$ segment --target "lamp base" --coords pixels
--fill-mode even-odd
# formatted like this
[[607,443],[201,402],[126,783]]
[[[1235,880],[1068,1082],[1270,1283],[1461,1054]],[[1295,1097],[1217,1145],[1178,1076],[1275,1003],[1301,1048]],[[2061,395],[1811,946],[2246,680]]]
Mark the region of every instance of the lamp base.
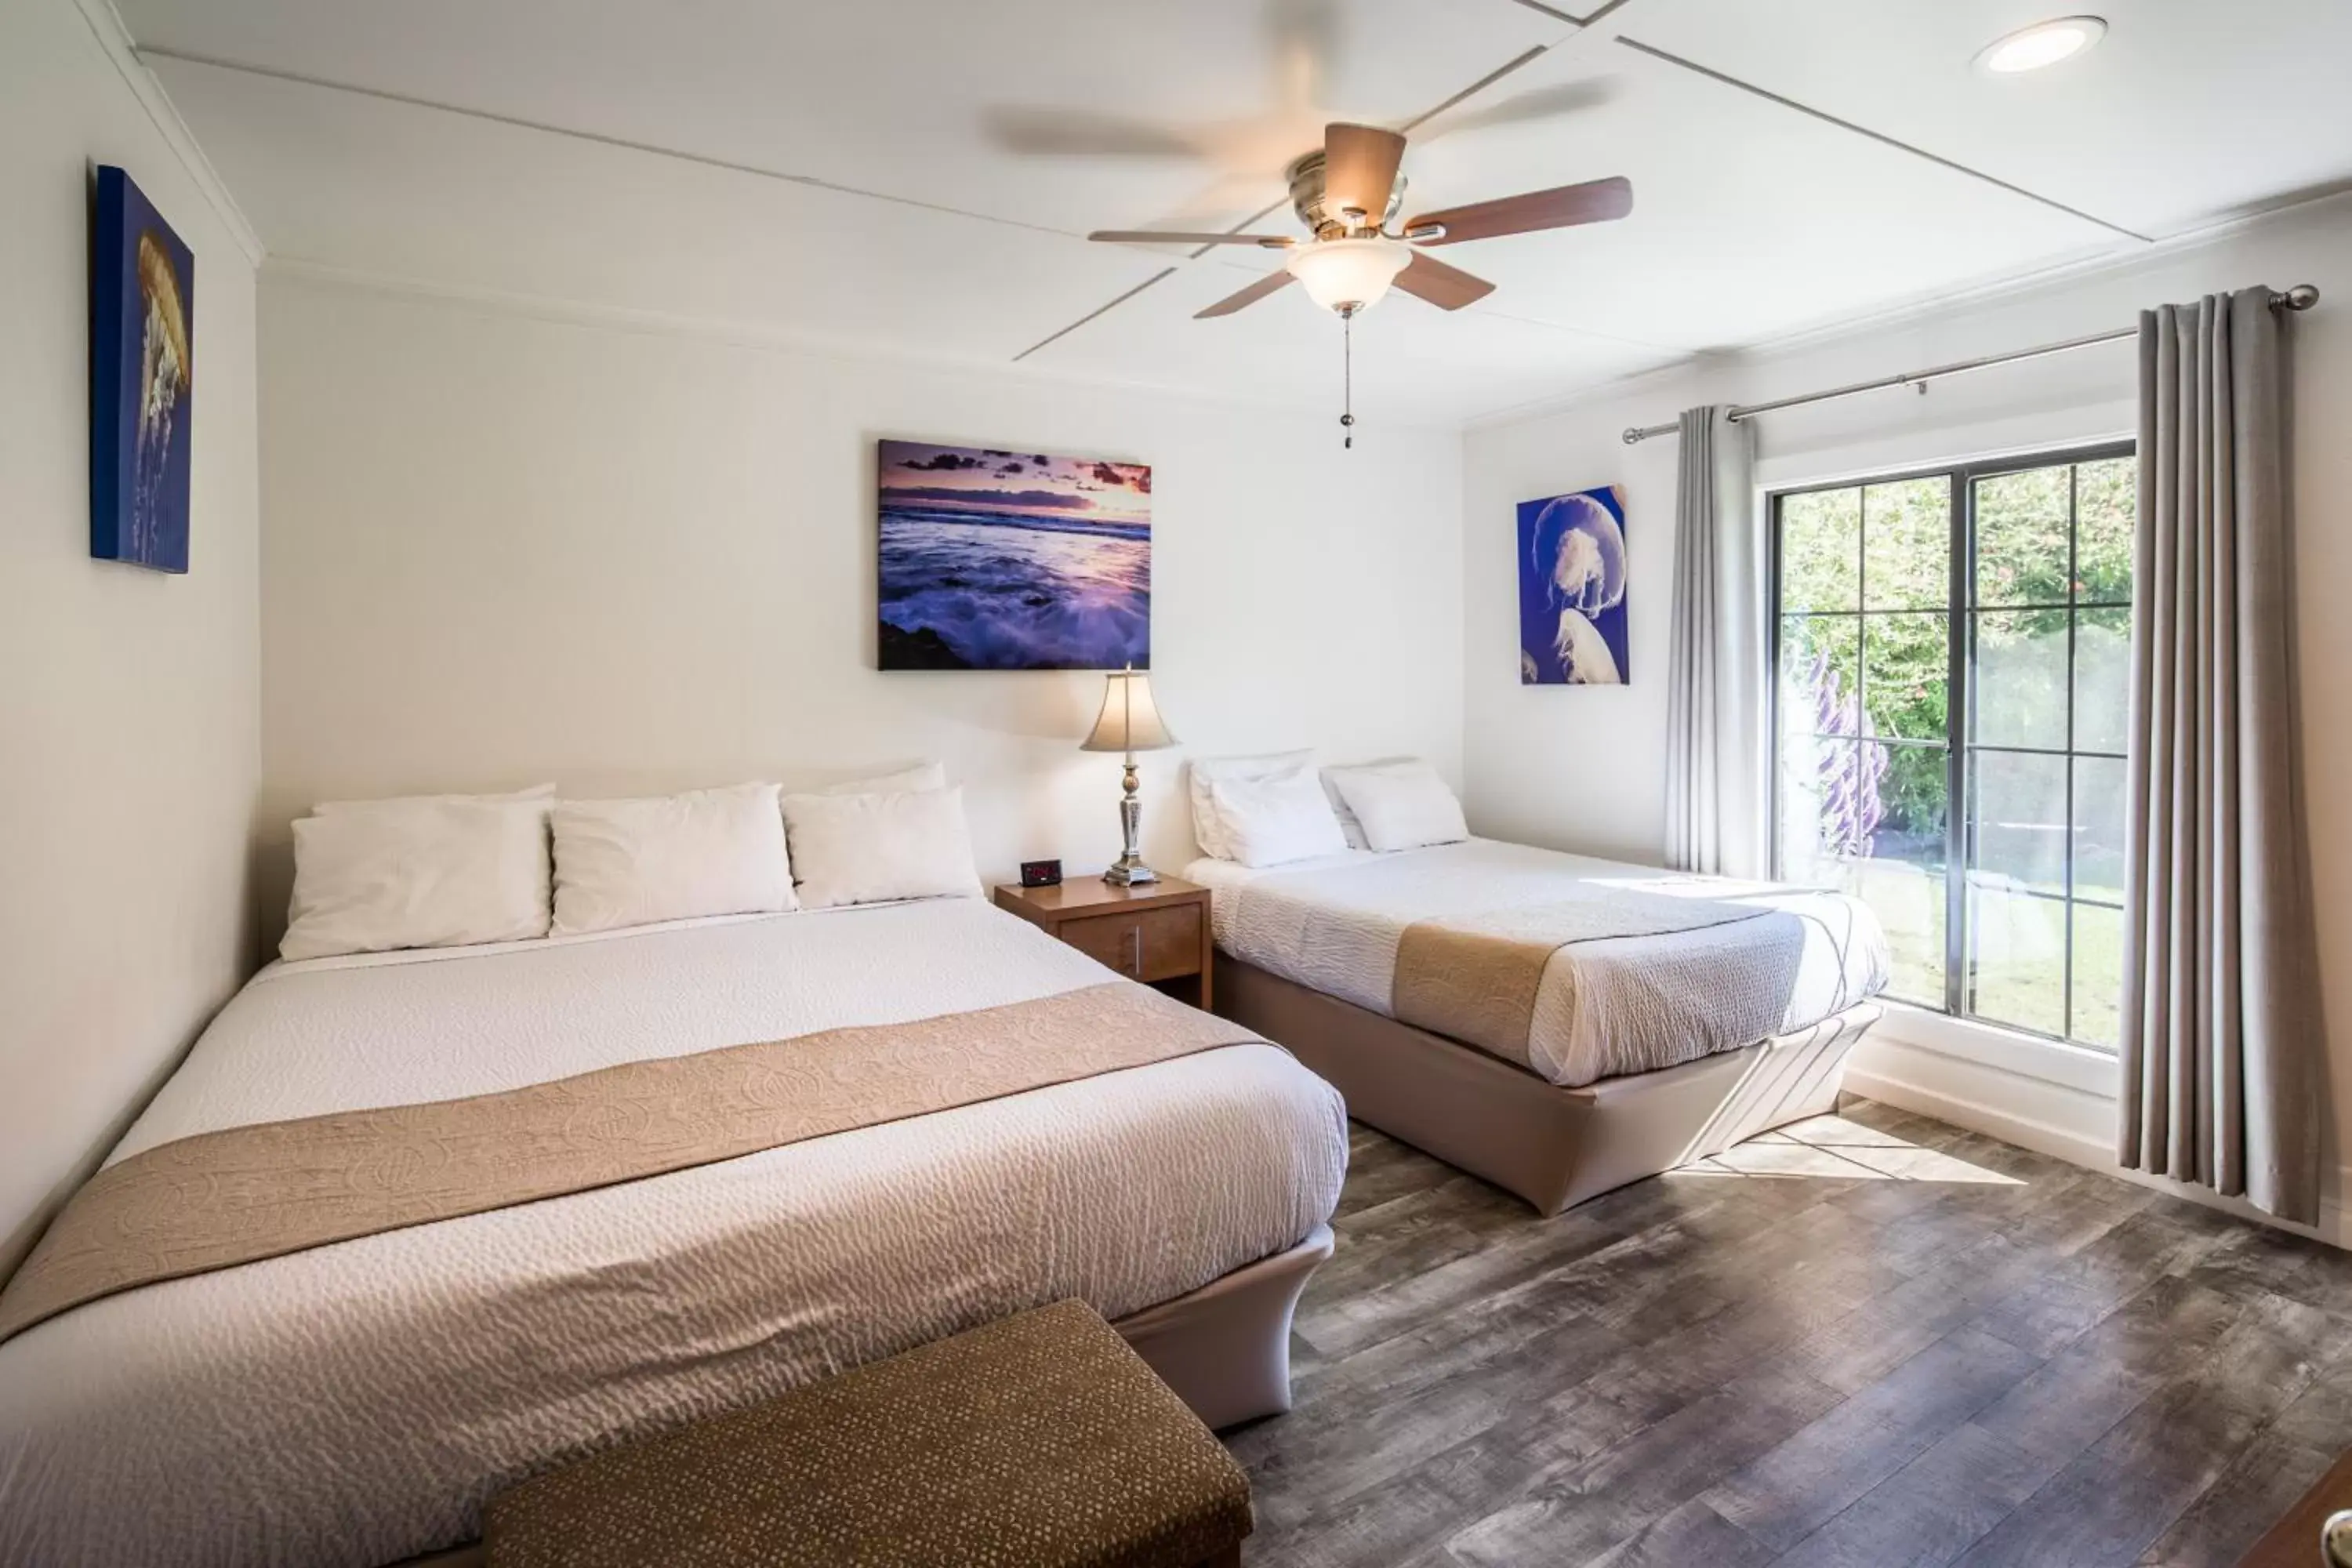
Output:
[[1138,796],[1138,773],[1131,753],[1125,762],[1120,815],[1123,842],[1123,854],[1104,872],[1103,880],[1114,886],[1130,886],[1152,883],[1159,879],[1155,872],[1143,861],[1139,850],[1140,805]]

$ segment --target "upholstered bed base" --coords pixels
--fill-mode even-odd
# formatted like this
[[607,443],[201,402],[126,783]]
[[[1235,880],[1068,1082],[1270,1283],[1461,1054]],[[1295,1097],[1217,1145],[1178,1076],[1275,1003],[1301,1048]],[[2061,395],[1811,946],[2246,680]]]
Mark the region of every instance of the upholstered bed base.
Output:
[[1289,1346],[1293,1310],[1310,1275],[1334,1250],[1333,1232],[1322,1224],[1294,1247],[1234,1271],[1179,1298],[1127,1317],[1113,1325],[1152,1368],[1211,1428],[1220,1429],[1291,1408]]
[[1721,1151],[1760,1131],[1834,1109],[1847,1051],[1882,1012],[1861,1005],[1804,1029],[1675,1068],[1607,1079],[1581,1088],[1561,1088],[1500,1058],[1303,986],[1219,952],[1213,987],[1217,1012],[1282,1045],[1343,1093],[1350,1116],[1525,1198],[1546,1215],[1632,1182]]
[[[1113,1325],[1207,1426],[1221,1428],[1290,1409],[1289,1341],[1294,1309],[1307,1279],[1334,1252],[1334,1236],[1328,1225],[1320,1226],[1290,1249],[1245,1266],[1186,1294],[1118,1321]],[[404,1561],[392,1568],[482,1568],[487,1560],[478,1542]]]

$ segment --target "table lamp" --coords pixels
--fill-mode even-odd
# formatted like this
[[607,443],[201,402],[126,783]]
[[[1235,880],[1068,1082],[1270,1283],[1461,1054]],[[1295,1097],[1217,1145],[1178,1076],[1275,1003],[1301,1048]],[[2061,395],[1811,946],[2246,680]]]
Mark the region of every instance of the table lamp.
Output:
[[1093,730],[1082,744],[1082,751],[1124,752],[1125,767],[1120,815],[1124,842],[1123,854],[1104,874],[1104,881],[1119,886],[1147,884],[1159,879],[1140,856],[1139,846],[1140,816],[1135,752],[1171,746],[1176,742],[1156,708],[1146,674],[1129,668],[1108,676],[1105,701]]

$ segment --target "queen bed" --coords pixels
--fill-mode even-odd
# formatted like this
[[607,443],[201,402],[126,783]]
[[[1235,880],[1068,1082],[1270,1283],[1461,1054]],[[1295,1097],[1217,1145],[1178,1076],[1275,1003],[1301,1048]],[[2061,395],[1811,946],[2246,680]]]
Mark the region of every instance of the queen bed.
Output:
[[[1034,1010],[1104,1005],[1197,1037],[1167,1056],[657,1173],[165,1276],[25,1302],[26,1270],[0,1303],[0,1561],[386,1564],[472,1540],[483,1500],[509,1480],[600,1445],[725,1410],[1025,1308],[1079,1296],[1113,1321],[1213,1426],[1286,1408],[1289,1308],[1328,1240],[1348,1147],[1339,1098],[1285,1052],[1150,994],[976,899],[908,904],[690,921],[606,934],[272,964],[229,1004],[113,1153],[100,1179],[221,1132],[442,1102],[469,1104],[746,1047],[945,1019],[984,1064],[1029,1050]],[[429,1140],[366,1178],[399,1185],[435,1158]],[[569,1130],[593,1145],[604,1129],[588,1115]]]
[[1287,1047],[1344,1093],[1351,1115],[1518,1194],[1546,1214],[1834,1106],[1845,1053],[1875,1018],[1889,964],[1883,931],[1860,901],[1834,893],[1690,876],[1472,837],[1386,853],[1358,848],[1260,868],[1203,857],[1183,875],[1212,889],[1219,1011]]

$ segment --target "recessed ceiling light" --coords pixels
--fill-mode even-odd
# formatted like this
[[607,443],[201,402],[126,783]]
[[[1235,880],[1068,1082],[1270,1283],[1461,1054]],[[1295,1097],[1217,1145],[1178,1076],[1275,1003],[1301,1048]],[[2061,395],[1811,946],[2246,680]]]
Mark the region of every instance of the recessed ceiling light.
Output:
[[2017,74],[2043,68],[2084,53],[2098,42],[2107,30],[2105,19],[2084,14],[2050,20],[2013,32],[1988,45],[1974,57],[1977,68],[1994,74]]

